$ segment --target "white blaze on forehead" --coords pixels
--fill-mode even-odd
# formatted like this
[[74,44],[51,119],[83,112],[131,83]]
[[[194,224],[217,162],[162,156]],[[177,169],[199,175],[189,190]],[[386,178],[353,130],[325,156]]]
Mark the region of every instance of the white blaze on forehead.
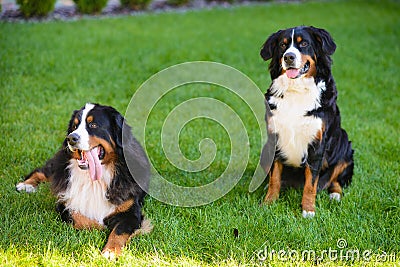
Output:
[[294,29],[292,30],[292,34],[291,39],[292,37],[291,47],[293,47],[294,43]]
[[80,123],[75,131],[71,132],[79,135],[79,141],[76,145],[76,148],[86,151],[90,149],[89,140],[89,133],[87,132],[86,125],[86,119],[89,112],[94,108],[94,104],[87,103],[84,109],[83,109]]
[[294,53],[295,57],[294,64],[294,66],[287,66],[284,60],[282,60],[282,66],[285,70],[290,67],[299,68],[301,67],[301,54],[299,50],[294,46],[294,35],[295,31],[293,28],[292,33],[291,39],[291,44],[290,46],[285,52],[283,56],[283,57],[288,53]]

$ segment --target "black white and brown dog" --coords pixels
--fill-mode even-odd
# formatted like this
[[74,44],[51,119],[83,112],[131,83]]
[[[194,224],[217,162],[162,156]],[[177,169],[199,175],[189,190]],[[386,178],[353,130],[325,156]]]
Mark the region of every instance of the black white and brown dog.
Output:
[[137,234],[151,231],[151,224],[145,219],[141,211],[147,188],[150,175],[149,163],[146,155],[139,143],[132,135],[130,127],[125,123],[122,115],[112,107],[88,103],[82,108],[73,112],[62,148],[42,167],[36,169],[26,176],[24,181],[16,185],[17,191],[35,192],[40,182],[50,181],[52,191],[58,199],[56,209],[60,214],[63,221],[70,223],[77,229],[99,229],[108,228],[111,232],[102,253],[106,258],[112,258],[120,255],[122,249],[131,237]]
[[271,203],[277,200],[282,186],[304,186],[302,201],[302,217],[313,217],[315,213],[315,203],[317,190],[327,189],[330,194],[330,198],[339,201],[342,195],[342,188],[351,183],[353,172],[353,150],[346,131],[341,128],[341,119],[339,109],[336,102],[337,98],[337,90],[331,71],[331,55],[336,51],[336,45],[331,36],[326,30],[313,27],[301,26],[278,31],[270,36],[263,45],[260,54],[265,61],[270,60],[269,69],[272,82],[265,95],[268,107],[266,117],[268,129],[269,140],[276,140],[276,144],[267,144],[268,148],[275,151],[273,164],[269,172],[269,184],[264,203]]

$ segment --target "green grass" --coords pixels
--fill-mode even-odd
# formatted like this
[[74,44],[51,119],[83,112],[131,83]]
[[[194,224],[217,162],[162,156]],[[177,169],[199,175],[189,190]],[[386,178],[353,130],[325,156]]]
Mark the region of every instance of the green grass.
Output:
[[[337,248],[338,239],[345,239],[348,245],[344,250],[372,251],[372,261],[329,261],[326,256],[320,265],[347,265],[400,265],[400,165],[400,112],[399,68],[400,4],[395,1],[326,1],[284,4],[263,4],[251,6],[177,13],[152,14],[95,20],[87,19],[72,22],[26,23],[0,23],[0,134],[0,265],[5,266],[186,266],[289,265],[314,265],[312,261],[286,261],[276,256],[260,262],[256,255],[260,250],[295,251],[314,250],[318,253]],[[301,190],[292,190],[282,193],[279,201],[271,206],[259,207],[259,202],[266,194],[265,184],[252,194],[247,191],[257,160],[257,147],[251,147],[250,163],[238,185],[224,197],[208,205],[192,208],[170,206],[148,197],[144,209],[156,227],[151,234],[133,239],[118,262],[110,263],[99,255],[108,234],[104,231],[76,231],[58,219],[48,185],[42,186],[36,194],[18,194],[13,187],[24,175],[53,155],[62,142],[71,112],[89,101],[112,105],[123,113],[136,89],[153,74],[174,64],[197,60],[216,61],[235,67],[250,77],[265,92],[270,82],[267,66],[258,55],[261,45],[269,35],[279,29],[299,24],[312,25],[326,29],[333,35],[338,47],[334,57],[333,73],[338,87],[343,126],[347,130],[355,150],[355,172],[352,185],[347,189],[342,203],[331,203],[325,191],[317,196],[317,216],[311,220],[301,218]],[[160,146],[160,119],[180,101],[196,96],[210,96],[229,103],[241,112],[240,100],[218,89],[212,90],[206,86],[195,90],[178,91],[166,96],[167,102],[160,102],[151,117],[152,121],[147,132],[150,159],[170,180],[183,185],[198,185],[211,181],[223,171],[229,159],[229,143],[222,143],[210,170],[195,174],[182,172],[166,162]],[[190,160],[199,157],[198,141],[209,135],[217,141],[227,139],[223,129],[212,123],[196,119],[182,131],[181,142],[183,152]],[[382,264],[377,257],[385,252],[392,257]],[[249,119],[247,127],[252,128],[255,122]],[[258,136],[250,131],[250,141]],[[243,115],[248,114],[248,108],[243,107]],[[234,229],[238,230],[239,236],[234,238]]]

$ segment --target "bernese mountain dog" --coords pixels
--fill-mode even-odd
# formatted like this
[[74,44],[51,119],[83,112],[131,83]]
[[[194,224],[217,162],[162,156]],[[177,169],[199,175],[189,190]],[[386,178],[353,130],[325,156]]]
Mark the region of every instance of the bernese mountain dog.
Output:
[[267,108],[266,116],[269,140],[276,140],[276,143],[266,142],[267,150],[274,151],[274,160],[271,168],[268,172],[269,180],[268,191],[263,202],[269,204],[278,199],[281,187],[294,186],[303,186],[302,207],[302,217],[313,217],[315,213],[315,203],[317,190],[327,189],[331,199],[340,201],[343,187],[351,183],[353,172],[353,150],[346,131],[341,128],[341,119],[339,109],[336,102],[337,98],[337,90],[331,71],[331,55],[336,51],[336,45],[331,36],[326,30],[309,26],[300,26],[277,31],[267,38],[261,49],[260,54],[265,61],[270,60],[269,69],[272,82],[265,95]]
[[148,159],[144,151],[136,139],[132,136],[131,129],[124,121],[123,116],[112,107],[88,103],[79,110],[74,111],[68,126],[67,135],[60,150],[43,166],[36,169],[26,176],[24,181],[16,185],[17,191],[35,192],[39,183],[49,181],[53,192],[57,198],[56,210],[60,213],[62,220],[72,224],[75,229],[110,229],[108,240],[102,252],[103,256],[110,258],[119,256],[122,249],[131,237],[137,234],[150,232],[152,227],[149,221],[145,219],[141,211],[147,188],[150,176],[150,169]]

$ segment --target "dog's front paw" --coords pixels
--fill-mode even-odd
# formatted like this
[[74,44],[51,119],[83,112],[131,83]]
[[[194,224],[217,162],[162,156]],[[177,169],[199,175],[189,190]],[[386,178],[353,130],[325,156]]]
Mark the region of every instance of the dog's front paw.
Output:
[[103,257],[109,260],[116,260],[120,254],[120,251],[118,254],[118,252],[114,250],[115,251],[108,249],[104,249],[101,254],[102,254]]
[[16,190],[19,192],[24,192],[22,191],[29,193],[33,193],[37,191],[37,188],[30,184],[27,184],[23,182],[21,182],[16,185]]
[[313,218],[315,215],[315,211],[309,211],[303,210],[302,213],[303,218]]

